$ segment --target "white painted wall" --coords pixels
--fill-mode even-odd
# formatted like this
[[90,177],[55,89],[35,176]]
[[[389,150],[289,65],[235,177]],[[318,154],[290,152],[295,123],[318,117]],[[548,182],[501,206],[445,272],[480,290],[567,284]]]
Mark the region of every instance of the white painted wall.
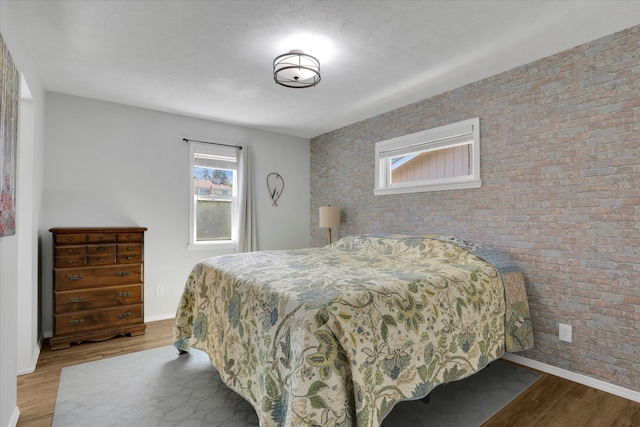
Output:
[[[309,247],[310,177],[310,140],[231,125],[55,93],[47,93],[44,201],[46,227],[101,226],[148,226],[145,238],[145,321],[173,317],[189,272],[197,261],[221,252],[187,250],[189,186],[188,147],[181,138],[204,140],[225,140],[232,144],[249,146],[253,156],[259,250]],[[51,236],[46,232],[43,236],[43,324],[45,333],[51,333]],[[273,207],[266,186],[266,175],[271,172],[279,172],[285,180],[285,188],[277,207]],[[164,295],[156,296],[156,285],[163,285]]]
[[[20,414],[17,405],[17,374],[34,370],[39,352],[39,340],[42,331],[51,334],[51,239],[48,230],[51,226],[142,225],[148,227],[146,250],[146,283],[145,296],[147,321],[172,316],[190,268],[199,260],[215,254],[211,252],[190,252],[186,250],[187,207],[186,158],[187,149],[181,138],[205,139],[214,138],[251,146],[254,156],[259,249],[281,249],[309,246],[309,140],[233,126],[57,94],[48,94],[45,111],[45,95],[24,35],[19,2],[0,2],[0,31],[19,71],[23,72],[34,100],[24,105],[24,114],[32,116],[23,123],[18,149],[17,230],[16,235],[0,239],[0,341],[4,345],[0,357],[0,427],[14,427]],[[276,171],[285,178],[286,186],[277,208],[272,206],[266,190],[266,174]],[[165,286],[165,296],[156,296],[154,291],[157,284]],[[45,113],[47,135],[45,144]]]
[[38,227],[41,222],[42,174],[42,142],[39,147],[35,138],[35,117],[34,102],[27,84],[23,77],[22,85],[19,118],[20,123],[17,180],[17,223],[16,232],[18,236],[17,285],[18,283],[17,296],[18,302],[17,369],[19,375],[33,372],[36,368],[40,347],[38,297],[38,240],[39,232]]
[[42,166],[44,139],[44,93],[34,65],[35,58],[30,55],[23,29],[19,2],[0,1],[0,31],[18,69],[26,78],[34,100],[23,106],[26,119],[21,125],[18,143],[17,202],[16,235],[0,239],[0,342],[3,348],[0,354],[0,426],[14,427],[20,414],[17,404],[17,371],[30,371],[34,369],[39,350],[38,341],[38,237],[42,229]]
[[3,426],[12,425],[14,418],[17,423],[17,398],[16,394],[17,380],[17,351],[15,347],[17,340],[17,312],[16,308],[17,300],[17,271],[15,267],[17,262],[17,235],[0,238],[0,342],[5,342],[8,348],[0,353],[0,421]]

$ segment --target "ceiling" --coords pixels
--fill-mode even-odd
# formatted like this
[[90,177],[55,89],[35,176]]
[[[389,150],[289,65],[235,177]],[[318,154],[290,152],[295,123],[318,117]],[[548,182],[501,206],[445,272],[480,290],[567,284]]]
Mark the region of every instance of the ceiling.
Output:
[[[310,138],[450,90],[633,26],[640,23],[640,1],[429,1],[400,1],[212,0],[114,1],[20,0],[27,42],[36,58],[43,85],[47,90]],[[276,85],[272,76],[274,57],[297,48],[320,59],[322,80],[315,88],[292,89]]]

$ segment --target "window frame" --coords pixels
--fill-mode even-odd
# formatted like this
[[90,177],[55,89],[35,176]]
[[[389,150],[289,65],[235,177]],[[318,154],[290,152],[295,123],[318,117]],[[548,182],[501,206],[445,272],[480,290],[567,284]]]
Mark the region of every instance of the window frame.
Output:
[[[239,157],[236,148],[228,145],[228,143],[213,144],[194,142],[189,142],[189,167],[188,171],[189,185],[189,222],[188,241],[187,246],[189,250],[226,249],[235,249],[237,241],[238,201],[238,190],[241,178],[239,174]],[[236,158],[235,181],[233,188],[231,211],[231,239],[218,240],[212,241],[197,241],[196,234],[196,209],[197,197],[195,193],[195,185],[194,174],[196,153],[220,156],[231,157]]]
[[[478,117],[391,139],[380,141],[375,144],[375,178],[374,195],[400,194],[407,193],[476,188],[481,188],[480,161],[480,121]],[[469,164],[471,168],[471,173],[465,176],[430,179],[425,180],[399,183],[394,184],[390,182],[391,172],[391,158],[398,155],[397,153],[408,153],[415,149],[415,152],[426,152],[437,149],[444,149],[453,147],[460,144],[455,142],[455,138],[463,135],[468,135],[472,137],[470,153],[471,157]],[[448,146],[446,140],[453,140]]]

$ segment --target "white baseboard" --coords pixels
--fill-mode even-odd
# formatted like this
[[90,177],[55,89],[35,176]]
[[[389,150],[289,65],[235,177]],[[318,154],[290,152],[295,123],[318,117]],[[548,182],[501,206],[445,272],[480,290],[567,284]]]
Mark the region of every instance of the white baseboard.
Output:
[[29,367],[25,369],[19,370],[17,373],[18,376],[32,373],[36,370],[37,364],[43,343],[43,339],[41,336],[36,346],[33,351],[31,361]]
[[162,320],[173,319],[175,316],[175,311],[171,313],[166,314],[151,316],[146,316],[145,314],[145,323],[150,322]]
[[20,414],[19,408],[16,406],[14,409],[14,410],[7,426],[8,427],[16,427],[17,425]]
[[581,384],[603,391],[640,403],[640,392],[628,389],[583,375],[537,361],[514,354],[510,353],[505,353],[501,358],[550,374]]

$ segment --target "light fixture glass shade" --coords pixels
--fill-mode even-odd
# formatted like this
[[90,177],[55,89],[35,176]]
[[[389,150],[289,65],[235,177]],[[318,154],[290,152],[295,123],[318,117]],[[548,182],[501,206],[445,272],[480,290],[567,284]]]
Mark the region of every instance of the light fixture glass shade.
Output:
[[283,86],[294,88],[303,88],[315,86],[321,81],[319,61],[315,57],[306,54],[299,50],[293,50],[288,53],[279,56],[274,59],[273,68],[275,82]]
[[325,206],[319,208],[319,228],[335,228],[340,226],[340,208],[333,206]]

